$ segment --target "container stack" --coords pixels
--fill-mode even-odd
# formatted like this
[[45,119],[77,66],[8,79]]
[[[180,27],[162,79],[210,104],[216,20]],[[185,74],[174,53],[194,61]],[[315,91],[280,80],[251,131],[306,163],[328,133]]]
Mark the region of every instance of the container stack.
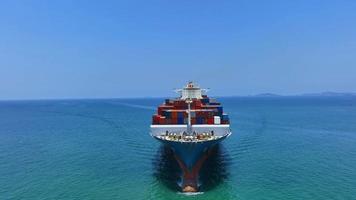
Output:
[[[228,115],[223,113],[223,108],[220,103],[213,99],[208,98],[205,94],[202,99],[193,99],[191,106],[191,124],[229,124],[229,120]],[[172,99],[166,99],[164,103],[158,107],[157,114],[153,115],[152,120],[152,124],[160,124],[164,125],[171,124],[187,124],[188,116],[187,110],[189,105],[183,100],[179,99],[170,100]]]
[[224,124],[229,124],[229,116],[227,114],[223,114],[221,118],[221,123]]

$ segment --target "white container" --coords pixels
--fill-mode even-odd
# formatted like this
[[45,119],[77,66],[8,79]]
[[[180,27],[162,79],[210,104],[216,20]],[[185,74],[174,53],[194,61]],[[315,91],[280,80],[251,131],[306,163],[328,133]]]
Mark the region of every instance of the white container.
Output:
[[214,124],[221,124],[221,121],[220,116],[214,116]]

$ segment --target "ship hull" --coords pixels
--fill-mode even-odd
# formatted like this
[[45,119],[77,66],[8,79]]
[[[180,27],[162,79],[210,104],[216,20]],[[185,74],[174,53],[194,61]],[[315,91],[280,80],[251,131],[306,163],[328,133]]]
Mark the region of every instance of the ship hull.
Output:
[[203,155],[207,155],[210,149],[217,144],[226,138],[228,135],[225,136],[220,138],[219,139],[201,142],[180,142],[164,140],[156,138],[158,140],[165,145],[169,146],[173,151],[177,159],[179,159],[179,162],[182,162],[187,169],[191,171],[200,159],[203,158]]
[[183,192],[195,192],[199,191],[199,176],[200,170],[205,160],[209,157],[210,151],[213,147],[230,135],[225,136],[220,138],[219,139],[201,142],[183,142],[169,141],[156,138],[165,145],[171,148],[173,151],[175,158],[179,165],[181,169],[182,173],[180,186]]
[[205,140],[194,140],[190,141],[184,140],[174,139],[164,136],[168,133],[181,133],[187,130],[187,126],[183,125],[151,125],[151,136],[158,140],[165,145],[170,147],[173,150],[175,158],[179,165],[182,171],[182,180],[181,187],[183,192],[195,192],[199,190],[198,182],[199,176],[199,172],[204,162],[208,157],[211,149],[230,135],[231,133],[229,125],[192,125],[192,132],[199,133],[214,133],[214,135]]

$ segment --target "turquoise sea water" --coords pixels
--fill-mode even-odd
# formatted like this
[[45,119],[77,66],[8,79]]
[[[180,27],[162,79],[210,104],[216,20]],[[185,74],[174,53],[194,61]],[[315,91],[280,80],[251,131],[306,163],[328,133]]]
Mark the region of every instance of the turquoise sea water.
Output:
[[48,101],[0,101],[0,199],[131,199],[241,199],[245,200],[264,199],[311,199],[315,200],[336,199],[356,199],[356,99],[351,97],[327,98],[285,97],[281,98],[220,98],[226,112],[230,113],[233,135],[218,146],[203,168],[200,180],[202,192],[193,196],[179,193],[179,169],[170,152],[149,136],[149,124],[155,108],[163,99],[68,100]]

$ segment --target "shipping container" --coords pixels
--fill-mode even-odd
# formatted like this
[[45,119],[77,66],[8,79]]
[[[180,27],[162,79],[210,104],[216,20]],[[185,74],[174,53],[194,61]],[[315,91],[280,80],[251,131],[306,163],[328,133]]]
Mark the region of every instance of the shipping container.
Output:
[[183,100],[175,100],[173,103],[174,106],[182,106],[186,105],[186,102]]
[[162,110],[163,112],[163,108],[159,107],[158,107],[157,112],[160,116],[161,115],[163,114]]
[[177,113],[177,118],[184,118],[184,112],[181,111]]
[[166,118],[162,116],[160,116],[159,120],[159,124],[165,124],[165,122]]
[[207,124],[214,124],[214,118],[209,117],[207,120]]
[[172,118],[171,120],[171,124],[177,124],[177,118]]
[[184,124],[184,118],[177,118],[177,124]]
[[177,117],[177,111],[173,110],[172,109],[171,118],[172,118],[176,119]]
[[202,104],[203,103],[199,100],[194,100],[191,105],[192,109],[197,109],[201,108]]
[[169,115],[167,110],[163,110],[162,112],[162,116],[166,117],[167,118],[168,118],[168,114]]
[[222,106],[220,105],[202,105],[202,109],[207,110],[217,110],[222,111]]
[[221,120],[220,116],[214,116],[214,124],[221,124]]
[[166,110],[174,109],[174,107],[173,106],[161,105],[158,107],[158,113],[159,115],[163,115],[163,111]]
[[223,120],[222,119],[221,124],[229,124],[229,120]]
[[209,111],[207,114],[207,117],[212,118],[214,116],[214,112]]
[[209,104],[209,98],[203,98],[202,100],[201,98],[201,103],[204,104]]
[[196,124],[203,124],[203,118],[201,117],[196,117]]
[[224,114],[221,116],[222,120],[229,120],[229,116],[226,114]]
[[165,125],[166,124],[172,124],[172,119],[166,119]]
[[217,111],[222,114],[223,112],[223,108],[224,107],[220,106],[215,107],[219,110]]
[[159,116],[157,115],[153,115],[152,118],[152,123],[155,124],[159,124]]
[[211,110],[206,110],[204,111],[197,111],[196,114],[197,117],[205,117],[205,118],[209,117],[213,117],[214,116],[214,112]]

